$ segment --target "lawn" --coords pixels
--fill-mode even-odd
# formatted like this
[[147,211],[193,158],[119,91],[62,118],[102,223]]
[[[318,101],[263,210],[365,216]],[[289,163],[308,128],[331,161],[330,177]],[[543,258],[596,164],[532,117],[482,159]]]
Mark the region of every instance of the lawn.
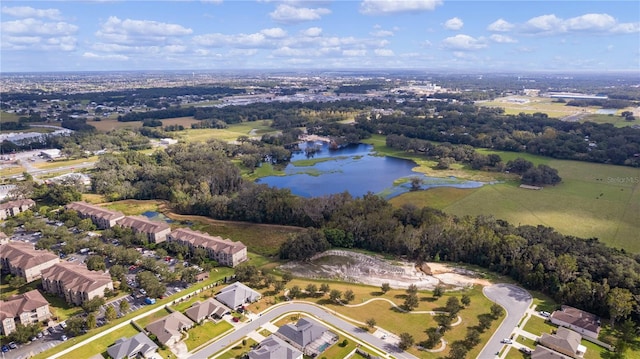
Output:
[[217,323],[210,321],[206,321],[201,325],[197,325],[188,331],[188,338],[184,341],[189,351],[191,351],[210,341],[231,329],[232,329],[232,325],[225,321],[221,321]]
[[233,346],[229,349],[217,357],[219,359],[234,359],[239,357],[243,354],[251,350],[252,347],[258,344],[256,341],[250,338],[246,338],[246,345],[242,345],[242,343]]
[[[331,346],[319,355],[320,358],[343,358],[351,352],[356,348],[356,343],[353,341],[341,335],[340,335],[337,342]],[[343,340],[347,340],[346,346],[342,346]]]
[[515,225],[543,225],[552,227],[564,234],[585,238],[598,238],[606,244],[636,253],[640,252],[640,242],[634,240],[640,230],[640,222],[637,215],[640,211],[640,170],[635,168],[576,161],[547,159],[538,156],[500,151],[479,150],[485,153],[498,153],[505,160],[522,157],[537,163],[545,163],[558,170],[563,180],[559,185],[546,187],[539,191],[521,189],[518,182],[512,181],[484,186],[477,189],[457,189],[440,188],[406,193],[391,200],[394,205],[412,204],[416,206],[431,206],[459,216],[492,215],[496,218],[503,219]]
[[189,129],[187,130],[174,132],[180,139],[190,142],[199,142],[206,141],[210,139],[216,139],[229,142],[232,141],[236,141],[240,136],[255,137],[259,138],[264,134],[277,131],[270,127],[271,121],[257,121],[253,122],[246,122],[234,124],[230,124],[226,129]]
[[92,341],[91,345],[85,345],[62,356],[61,358],[66,359],[91,358],[91,357],[102,353],[106,358],[106,351],[109,346],[113,345],[116,340],[124,337],[129,338],[139,333],[137,329],[132,325],[128,325],[101,337],[96,340]]
[[[110,118],[106,119],[101,119],[101,121],[88,121],[87,123],[95,127],[98,131],[105,132],[121,128],[138,128],[142,127],[142,121],[125,122],[121,122],[117,121],[117,118]],[[190,128],[192,124],[201,122],[191,117],[180,117],[178,118],[162,119],[163,126],[176,125],[181,125],[186,128]]]
[[145,327],[149,324],[155,321],[164,317],[165,317],[172,313],[166,309],[163,309],[137,320],[136,322],[139,326],[144,328]]
[[[503,108],[506,114],[516,115],[520,113],[532,114],[535,113],[546,113],[549,117],[560,118],[581,112],[582,108],[570,106],[566,106],[566,103],[562,103],[554,102],[555,99],[539,97],[521,96],[507,96],[509,97],[498,98],[492,101],[482,102],[475,103],[479,106],[486,107],[498,107]],[[587,109],[591,112],[595,112],[595,109]],[[516,101],[527,101],[525,102],[513,102]]]
[[105,203],[105,207],[115,211],[119,211],[126,215],[139,215],[145,212],[150,211],[156,212],[160,210],[158,209],[165,206],[165,202],[158,200],[123,200],[121,201]]
[[536,336],[540,336],[544,333],[552,333],[552,331],[556,330],[557,326],[550,323],[541,318],[536,316],[532,316],[528,320],[523,329],[524,330]]
[[[636,117],[636,121],[627,121],[622,117],[618,114],[614,115],[596,114],[591,114],[585,117],[579,122],[592,122],[600,124],[611,124],[616,127],[626,127],[640,124],[640,122]],[[633,109],[625,109],[617,112],[628,111],[633,111]]]
[[85,164],[95,162],[98,160],[98,156],[90,156],[92,157],[68,160],[64,159],[60,160],[55,160],[51,162],[46,162],[36,163],[32,165],[39,169],[54,169],[58,168]]

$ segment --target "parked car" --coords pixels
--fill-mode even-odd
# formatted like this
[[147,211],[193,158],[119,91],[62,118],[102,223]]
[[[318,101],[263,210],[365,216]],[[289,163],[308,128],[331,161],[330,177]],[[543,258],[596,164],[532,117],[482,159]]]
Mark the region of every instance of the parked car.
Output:
[[523,353],[530,355],[532,352],[529,348],[523,347],[522,346],[519,350]]
[[154,298],[146,297],[144,301],[146,305],[147,304],[155,304],[156,302],[156,300]]
[[67,327],[66,321],[65,323],[64,321],[59,323],[61,327],[62,329],[63,327],[63,329]]
[[2,345],[1,349],[3,353],[4,352],[8,352],[10,350],[8,346],[6,345]]
[[17,347],[17,346],[15,342],[11,342],[8,344],[10,349],[16,349]]
[[548,317],[552,314],[546,311],[540,311],[539,314],[544,317]]
[[62,335],[61,338],[62,341],[67,341],[68,339],[69,338],[65,335]]
[[513,343],[511,339],[507,338],[506,338],[502,340],[501,339],[501,343],[506,344],[511,344]]

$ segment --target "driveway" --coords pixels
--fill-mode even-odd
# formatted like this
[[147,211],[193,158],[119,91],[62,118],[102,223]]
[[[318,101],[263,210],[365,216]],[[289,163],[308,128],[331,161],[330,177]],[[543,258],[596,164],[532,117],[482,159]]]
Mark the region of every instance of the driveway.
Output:
[[251,332],[285,314],[291,312],[301,312],[309,314],[321,321],[327,323],[352,336],[363,342],[375,347],[400,359],[417,359],[415,356],[399,349],[395,344],[387,342],[352,324],[338,317],[327,310],[311,304],[300,302],[288,302],[278,306],[274,307],[251,321],[242,325],[238,325],[234,331],[214,342],[197,352],[188,357],[194,359],[203,358],[207,358],[222,350],[228,346],[241,340]]
[[525,314],[532,302],[532,297],[525,289],[509,284],[497,284],[483,288],[483,293],[492,301],[502,306],[506,311],[506,317],[485,346],[477,358],[482,359],[489,359],[496,358],[498,353],[504,345],[500,341],[505,338],[509,338],[513,331],[517,326],[520,320]]

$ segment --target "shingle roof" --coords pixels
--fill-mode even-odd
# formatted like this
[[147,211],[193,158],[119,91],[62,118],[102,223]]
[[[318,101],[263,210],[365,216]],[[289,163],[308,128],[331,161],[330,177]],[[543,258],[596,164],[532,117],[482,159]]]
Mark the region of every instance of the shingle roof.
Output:
[[70,290],[76,292],[89,292],[113,282],[108,272],[96,271],[90,271],[83,265],[75,264],[66,262],[62,262],[42,271],[42,277],[45,279],[62,282],[66,290]]
[[176,311],[165,317],[157,321],[150,323],[145,329],[157,336],[158,341],[162,343],[167,343],[172,337],[176,336],[181,337],[180,330],[185,327],[190,328],[195,324],[191,320],[181,313]]
[[274,335],[271,335],[264,339],[261,343],[248,353],[249,359],[294,359],[302,357],[302,353]]
[[219,294],[217,294],[215,298],[219,301],[225,304],[231,308],[235,308],[248,302],[253,302],[257,300],[261,297],[260,293],[239,282],[236,282],[222,289]]
[[208,248],[216,252],[228,253],[229,254],[234,254],[247,248],[242,242],[235,242],[228,239],[223,239],[220,237],[214,237],[202,232],[192,230],[188,228],[181,228],[172,231],[170,235],[177,240],[189,243],[193,246]]
[[0,210],[4,210],[14,208],[26,206],[28,207],[33,206],[35,205],[35,201],[31,199],[20,199],[12,201],[11,201],[0,204]]
[[5,301],[0,301],[0,321],[9,318],[14,318],[25,312],[30,312],[38,308],[49,305],[48,301],[46,300],[38,290],[33,290],[23,294],[15,295],[9,298]]
[[158,346],[143,333],[139,333],[128,339],[123,337],[123,338],[117,340],[114,345],[110,346],[107,350],[107,352],[111,358],[116,359],[129,358],[133,354],[141,353],[148,354],[157,350]]
[[0,257],[6,258],[11,266],[21,268],[25,270],[53,260],[59,260],[58,256],[51,252],[44,250],[37,250],[31,243],[11,242],[0,246]]
[[117,224],[123,227],[131,228],[138,232],[149,233],[157,233],[169,229],[170,227],[167,223],[158,221],[153,221],[147,218],[140,216],[127,216],[123,218],[116,221]]
[[580,344],[582,339],[581,335],[575,332],[565,328],[559,327],[555,335],[552,335],[545,333],[540,337],[539,342],[543,345],[548,347],[552,349],[560,348],[573,353],[576,353]]
[[123,213],[117,211],[113,211],[102,207],[90,204],[85,202],[80,201],[78,202],[73,202],[66,205],[64,208],[74,210],[85,215],[93,216],[106,219],[104,220],[115,220],[124,217]]
[[559,311],[554,311],[551,316],[552,319],[556,319],[565,322],[592,332],[598,333],[600,329],[599,318],[595,315],[578,309],[570,306],[563,305]]
[[221,303],[216,300],[212,298],[208,298],[207,300],[193,304],[190,308],[185,311],[185,315],[195,322],[198,322],[208,316],[215,314],[220,316],[226,312],[229,309]]
[[306,318],[302,318],[295,324],[289,324],[282,326],[278,329],[277,333],[285,337],[304,348],[304,347],[318,338],[329,329],[312,320]]
[[565,359],[570,357],[561,354],[552,350],[546,348],[540,345],[537,345],[535,349],[531,355],[531,359]]

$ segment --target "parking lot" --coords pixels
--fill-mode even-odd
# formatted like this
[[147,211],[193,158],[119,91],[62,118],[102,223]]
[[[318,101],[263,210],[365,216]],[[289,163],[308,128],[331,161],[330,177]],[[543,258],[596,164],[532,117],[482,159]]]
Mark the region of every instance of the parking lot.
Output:
[[41,332],[41,336],[33,338],[31,342],[24,344],[17,344],[17,349],[12,349],[7,352],[2,354],[1,358],[12,359],[25,359],[56,346],[63,342],[62,337],[64,334],[63,329],[59,324]]

